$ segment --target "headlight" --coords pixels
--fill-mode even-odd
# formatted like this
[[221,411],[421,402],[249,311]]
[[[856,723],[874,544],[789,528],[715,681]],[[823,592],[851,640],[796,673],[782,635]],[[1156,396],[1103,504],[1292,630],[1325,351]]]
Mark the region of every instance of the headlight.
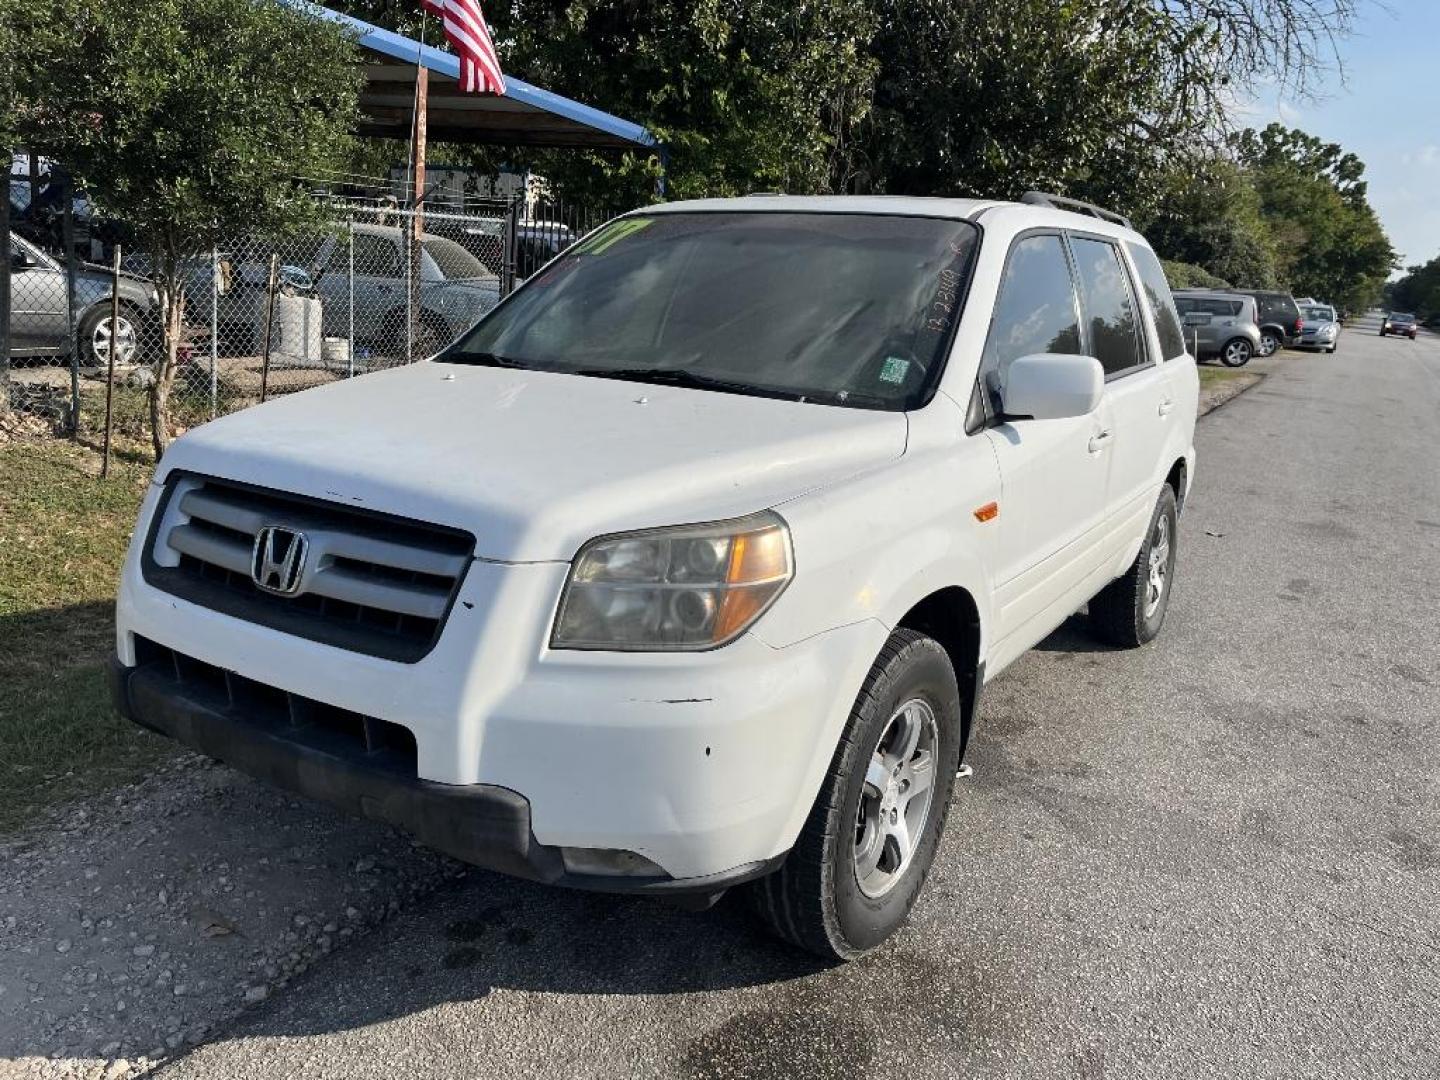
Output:
[[572,564],[552,635],[552,648],[645,651],[703,650],[727,644],[745,631],[768,609],[794,575],[789,533],[782,518],[770,511],[748,517],[710,524],[649,530],[598,538],[585,544]]

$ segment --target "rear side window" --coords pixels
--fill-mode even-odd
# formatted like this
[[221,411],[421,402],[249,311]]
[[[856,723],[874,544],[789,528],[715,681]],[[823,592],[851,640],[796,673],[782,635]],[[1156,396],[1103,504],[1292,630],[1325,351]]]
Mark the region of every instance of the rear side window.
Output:
[[1140,283],[1155,325],[1163,360],[1183,355],[1185,347],[1180,323],[1164,271],[1152,250],[1142,245],[1132,243],[1127,245],[1139,275]]
[[1145,362],[1141,349],[1137,314],[1127,275],[1114,245],[1109,242],[1083,237],[1073,237],[1072,242],[1083,309],[1087,320],[1091,349],[1108,375],[1124,372]]
[[989,388],[997,392],[1004,384],[1005,373],[1010,363],[1021,356],[1044,353],[1079,354],[1082,350],[1074,284],[1062,241],[1057,234],[1041,234],[1022,238],[1012,246],[1005,268],[986,347],[983,366]]

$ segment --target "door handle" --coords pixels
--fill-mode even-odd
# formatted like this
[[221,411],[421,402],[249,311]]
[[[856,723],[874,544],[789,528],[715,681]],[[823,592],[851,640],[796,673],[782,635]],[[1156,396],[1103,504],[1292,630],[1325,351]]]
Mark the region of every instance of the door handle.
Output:
[[1158,415],[1162,417],[1168,416],[1173,410],[1175,404],[1173,400],[1168,399],[1161,401],[1158,407]]
[[1105,447],[1112,436],[1111,430],[1105,429],[1092,435],[1088,443],[1088,452],[1093,455],[1101,452]]

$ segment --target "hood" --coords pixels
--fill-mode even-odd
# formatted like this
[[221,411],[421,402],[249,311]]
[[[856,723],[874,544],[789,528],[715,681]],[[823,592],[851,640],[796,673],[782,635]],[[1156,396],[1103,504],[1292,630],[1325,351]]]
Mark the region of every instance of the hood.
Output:
[[869,411],[571,375],[424,362],[288,396],[206,424],[179,439],[164,456],[163,471],[184,469],[466,529],[476,535],[478,556],[501,561],[564,561],[593,536],[633,529],[717,520],[756,512],[901,456],[909,428],[904,413]]

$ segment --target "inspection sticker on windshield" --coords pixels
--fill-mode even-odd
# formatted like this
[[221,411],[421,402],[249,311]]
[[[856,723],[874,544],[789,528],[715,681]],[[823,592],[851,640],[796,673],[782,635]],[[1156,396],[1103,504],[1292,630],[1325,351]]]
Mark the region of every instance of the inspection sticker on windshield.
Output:
[[641,231],[653,223],[654,218],[628,218],[611,223],[574,249],[576,254],[585,255],[595,255],[603,252],[625,238]]
[[892,355],[885,358],[878,376],[880,381],[893,384],[903,384],[911,362],[904,358]]

